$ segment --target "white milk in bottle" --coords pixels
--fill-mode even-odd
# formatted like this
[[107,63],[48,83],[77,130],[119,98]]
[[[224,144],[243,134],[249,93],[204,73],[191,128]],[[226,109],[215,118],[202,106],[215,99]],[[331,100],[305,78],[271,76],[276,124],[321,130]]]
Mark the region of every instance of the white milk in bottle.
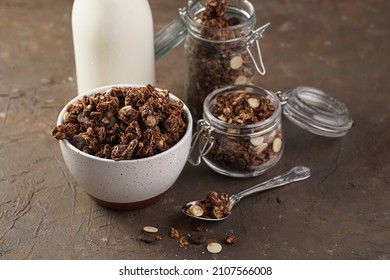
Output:
[[75,0],[73,5],[72,18],[73,42],[74,46],[78,91],[79,95],[88,90],[106,85],[119,84],[155,84],[154,45],[153,22],[151,10],[147,0]]

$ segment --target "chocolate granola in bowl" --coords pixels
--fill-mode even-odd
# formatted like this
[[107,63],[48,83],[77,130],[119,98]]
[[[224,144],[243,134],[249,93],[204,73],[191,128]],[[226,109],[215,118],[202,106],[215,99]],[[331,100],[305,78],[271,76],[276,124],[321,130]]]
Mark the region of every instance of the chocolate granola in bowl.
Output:
[[58,141],[65,164],[80,187],[99,204],[108,208],[126,210],[143,208],[156,203],[176,181],[186,164],[191,145],[192,135],[192,117],[186,105],[178,98],[166,90],[158,89],[150,85],[130,85],[122,85],[106,86],[90,90],[82,95],[76,97],[63,107],[57,119],[57,124],[51,133]]
[[88,154],[107,159],[120,160],[137,159],[155,155],[168,149],[177,143],[182,137],[186,129],[186,118],[181,101],[170,99],[168,90],[158,90],[150,85],[142,87],[112,87],[105,91],[85,96],[68,106],[64,115],[63,123],[53,128],[52,135],[58,140],[67,139],[78,149]]

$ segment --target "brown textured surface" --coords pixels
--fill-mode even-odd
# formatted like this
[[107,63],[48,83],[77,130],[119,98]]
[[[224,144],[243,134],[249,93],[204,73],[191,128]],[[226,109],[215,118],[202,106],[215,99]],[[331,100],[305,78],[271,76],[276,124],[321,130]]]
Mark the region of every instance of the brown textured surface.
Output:
[[[70,22],[72,0],[1,0],[0,5],[0,259],[390,259],[390,135],[389,30],[390,2],[383,0],[370,1],[354,0],[331,1],[327,0],[255,1],[259,25],[268,21],[272,24],[265,34],[262,45],[268,75],[257,79],[256,83],[271,90],[284,90],[303,85],[317,86],[347,104],[355,124],[346,136],[340,139],[329,139],[307,133],[283,119],[287,145],[283,157],[278,165],[265,175],[252,179],[233,179],[216,174],[203,164],[197,168],[187,165],[176,183],[159,202],[145,209],[125,212],[107,210],[99,206],[81,190],[68,171],[62,159],[57,141],[49,135],[60,110],[76,93],[76,85]],[[282,172],[292,165],[308,165],[312,170],[312,176],[309,180],[247,198],[237,205],[231,218],[219,224],[206,224],[209,239],[220,241],[230,232],[236,236],[237,244],[226,246],[220,254],[210,255],[203,245],[190,245],[187,249],[179,248],[177,242],[168,237],[171,226],[188,233],[195,223],[178,212],[183,202],[202,197],[209,190],[235,193],[246,187]],[[156,63],[158,88],[170,88],[175,95],[183,97],[184,69],[183,44]],[[156,30],[167,24],[187,1],[149,0],[153,11]],[[136,240],[145,224],[158,227],[163,240],[149,245]]]

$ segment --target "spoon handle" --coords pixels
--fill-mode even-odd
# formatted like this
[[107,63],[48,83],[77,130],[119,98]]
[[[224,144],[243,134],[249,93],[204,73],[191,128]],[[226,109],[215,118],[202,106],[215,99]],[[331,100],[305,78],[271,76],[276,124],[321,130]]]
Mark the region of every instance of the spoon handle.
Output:
[[258,184],[239,193],[233,196],[231,202],[232,206],[245,197],[254,193],[260,192],[266,190],[278,187],[283,186],[290,183],[302,180],[309,178],[311,174],[309,168],[304,166],[297,166],[284,173],[280,175]]

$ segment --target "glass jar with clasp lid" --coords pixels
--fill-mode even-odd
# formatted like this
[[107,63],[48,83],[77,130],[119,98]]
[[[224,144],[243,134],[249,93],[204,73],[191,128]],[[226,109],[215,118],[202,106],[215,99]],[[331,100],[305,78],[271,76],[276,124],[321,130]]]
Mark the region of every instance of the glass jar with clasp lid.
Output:
[[282,127],[282,113],[291,121],[303,128],[321,136],[334,137],[340,137],[345,135],[352,125],[352,121],[345,105],[318,89],[310,87],[298,87],[285,92],[274,92],[252,85],[235,85],[213,91],[206,99],[203,105],[203,118],[197,122],[197,130],[194,136],[189,161],[194,165],[199,165],[202,159],[214,170],[222,174],[234,177],[253,177],[264,173],[277,164],[282,156],[285,144],[285,138]]
[[245,0],[217,1],[210,0],[206,1],[188,1],[187,6],[179,10],[179,17],[155,35],[156,59],[185,39],[186,74],[185,79],[185,100],[195,121],[203,117],[203,103],[207,95],[214,90],[228,85],[247,84],[251,83],[256,73],[264,76],[265,70],[259,42],[270,23],[268,23],[256,29],[256,15],[254,7],[250,2]]

